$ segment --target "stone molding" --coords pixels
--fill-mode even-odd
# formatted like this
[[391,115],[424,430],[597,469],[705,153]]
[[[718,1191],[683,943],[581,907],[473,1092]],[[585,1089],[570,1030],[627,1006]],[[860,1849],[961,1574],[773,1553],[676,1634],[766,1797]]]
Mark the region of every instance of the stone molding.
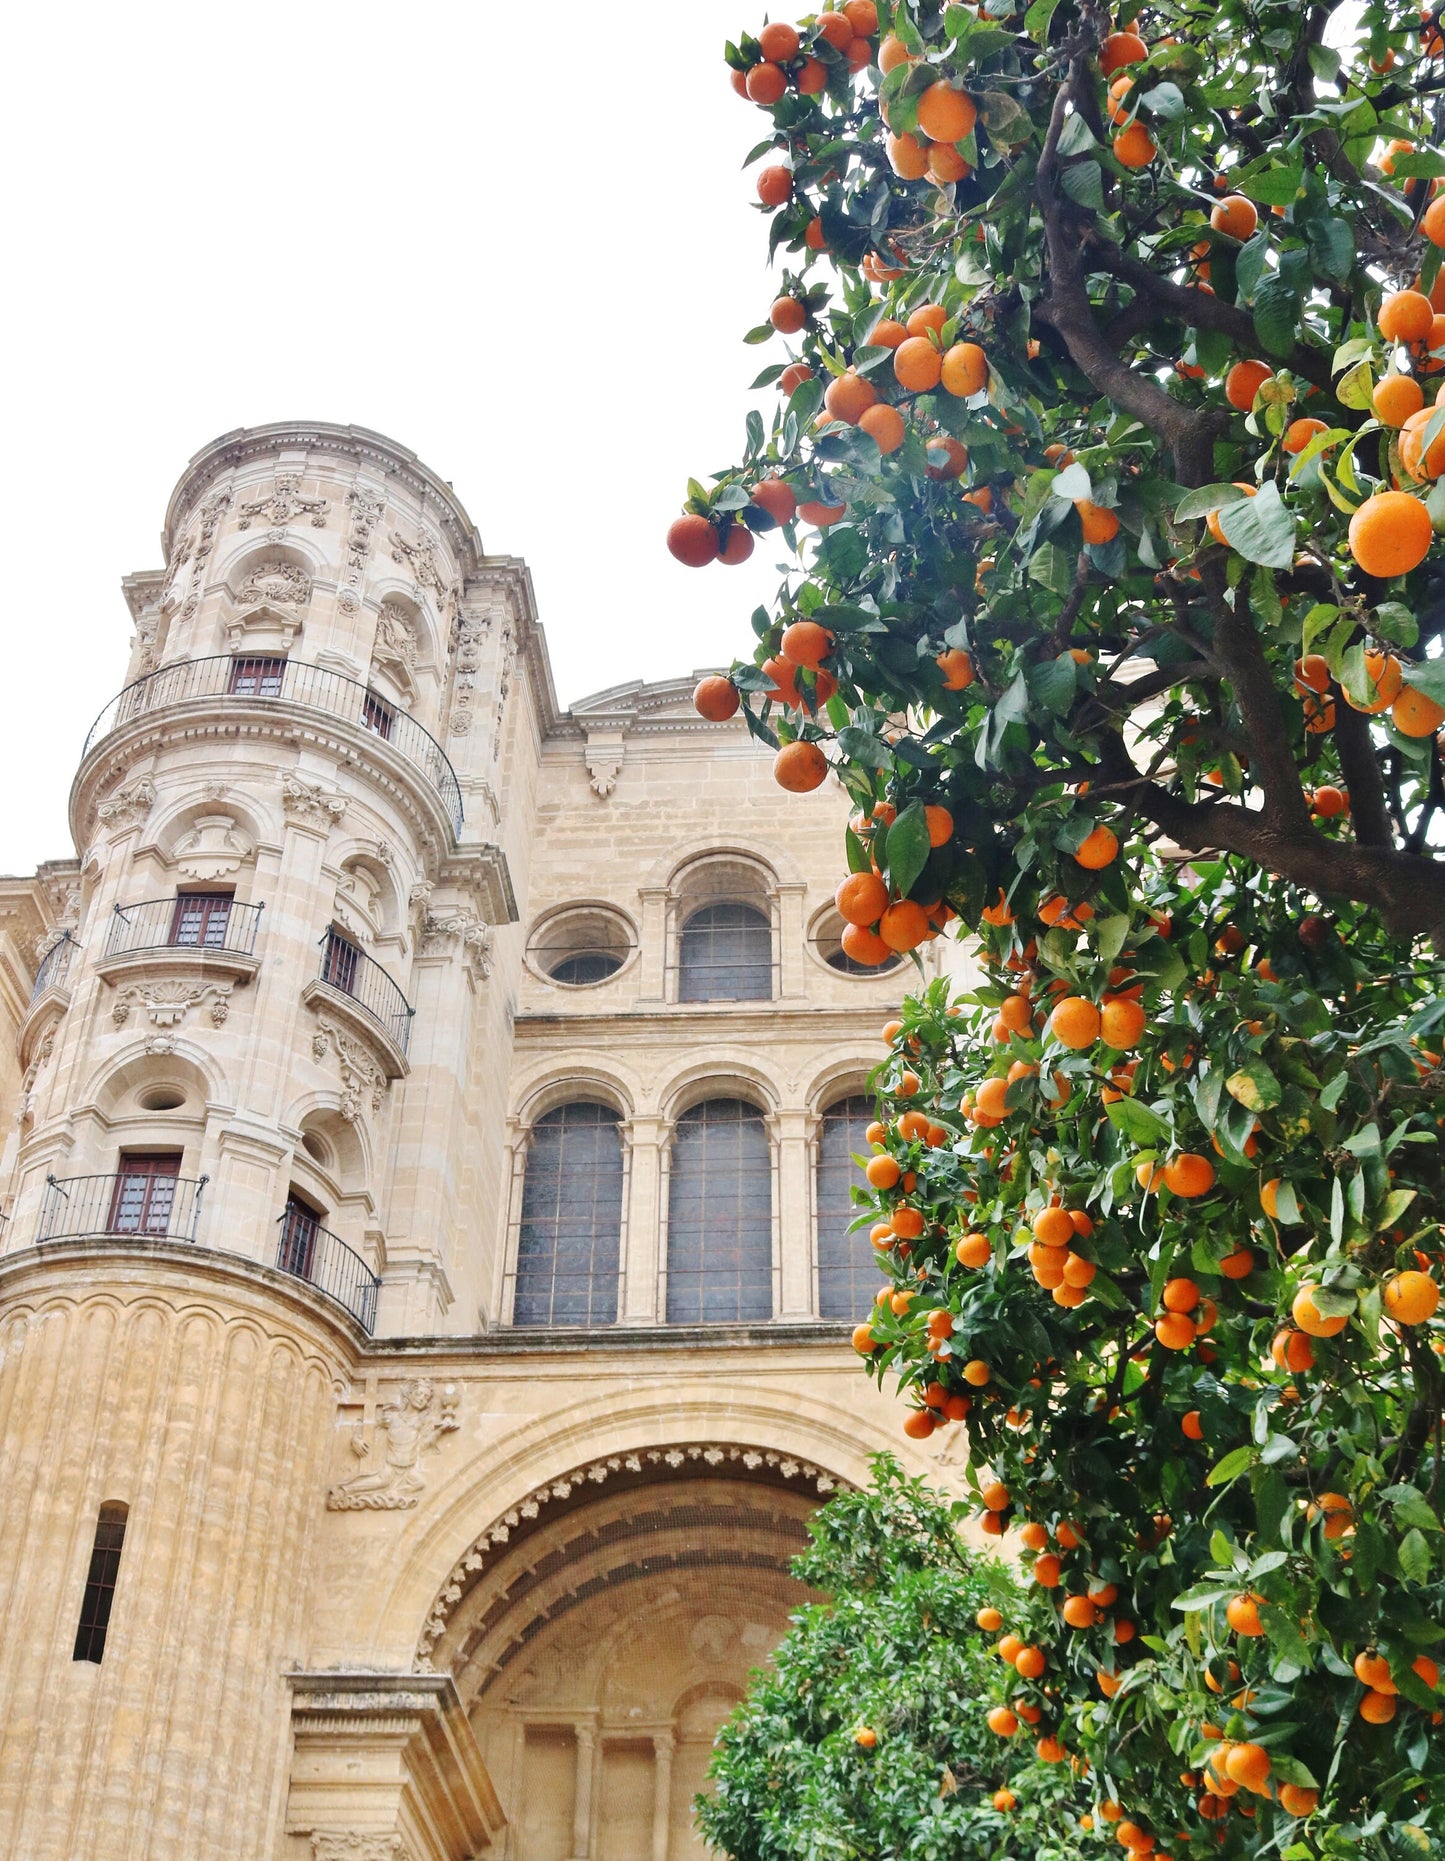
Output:
[[306,782],[288,771],[281,779],[281,799],[286,818],[301,827],[326,832],[342,818],[348,804],[346,795],[326,790],[321,784]]
[[97,805],[97,817],[106,828],[118,832],[138,826],[149,814],[157,798],[157,791],[154,783],[147,775],[133,782],[117,788]]
[[415,1651],[416,1671],[431,1673],[431,1653],[445,1632],[450,1614],[484,1569],[486,1556],[507,1544],[514,1529],[538,1517],[545,1507],[567,1501],[576,1490],[603,1484],[613,1473],[653,1471],[658,1477],[695,1475],[702,1467],[711,1472],[731,1462],[751,1472],[766,1464],[787,1481],[814,1482],[817,1492],[824,1496],[851,1483],[807,1460],[777,1451],[731,1444],[693,1443],[608,1455],[586,1463],[574,1471],[538,1486],[479,1535],[453,1567],[430,1612]]
[[312,1038],[312,1056],[318,1063],[324,1061],[329,1053],[334,1054],[340,1072],[341,1086],[340,1114],[348,1122],[355,1123],[366,1101],[374,1115],[382,1110],[388,1087],[388,1075],[365,1050],[360,1041],[320,1014],[317,1029]]
[[228,1018],[233,984],[211,982],[189,983],[177,979],[135,983],[118,990],[111,1012],[116,1028],[125,1027],[134,1007],[142,1008],[154,1028],[172,1030],[181,1025],[190,1010],[208,1001],[211,1024],[220,1027]]
[[238,505],[236,529],[245,532],[257,517],[265,517],[271,527],[285,527],[298,515],[308,514],[314,528],[326,528],[329,501],[324,498],[306,498],[298,494],[299,475],[295,474],[277,474],[271,491],[262,497],[242,502]]

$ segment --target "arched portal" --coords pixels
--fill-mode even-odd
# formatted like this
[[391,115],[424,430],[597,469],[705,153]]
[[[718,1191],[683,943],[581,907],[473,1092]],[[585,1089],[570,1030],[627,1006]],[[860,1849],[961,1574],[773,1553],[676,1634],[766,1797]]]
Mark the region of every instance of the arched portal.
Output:
[[697,1861],[707,1852],[693,1829],[691,1799],[703,1787],[716,1731],[811,1593],[789,1573],[790,1561],[807,1543],[806,1520],[837,1483],[827,1472],[772,1451],[693,1445],[612,1456],[541,1490],[493,1527],[461,1564],[429,1625],[429,1664],[452,1675],[510,1823],[509,1861]]

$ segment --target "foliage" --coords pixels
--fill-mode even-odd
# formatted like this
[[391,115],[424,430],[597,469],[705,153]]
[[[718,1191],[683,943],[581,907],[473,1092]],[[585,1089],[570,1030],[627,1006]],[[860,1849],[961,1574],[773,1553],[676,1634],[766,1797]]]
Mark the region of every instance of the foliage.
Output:
[[[1444,419],[1422,397],[1445,365],[1445,319],[1400,291],[1435,293],[1445,225],[1430,203],[1445,48],[1435,18],[1389,0],[1160,0],[1121,47],[1096,4],[879,5],[852,0],[801,29],[825,82],[778,95],[759,156],[788,173],[764,183],[784,293],[803,306],[787,393],[770,423],[750,413],[744,461],[689,497],[721,548],[739,525],[763,535],[800,499],[775,612],[755,614],[756,656],[731,675],[757,735],[817,741],[856,801],[839,901],[860,961],[955,928],[978,941],[980,982],[959,997],[933,982],[891,1031],[867,1208],[887,1283],[858,1343],[873,1374],[901,1379],[915,1435],[964,1413],[993,1528],[1025,1526],[1043,1547],[1017,1629],[1048,1655],[1038,1684],[999,1668],[994,1695],[1029,1698],[1140,1852],[1403,1857],[1445,1846],[1445,1752],[1435,1666],[1445,1635],[1439,1280],[1445,862],[1438,859],[1445,618],[1445,493],[1430,471]],[[957,143],[908,142],[941,83],[976,117]],[[764,48],[744,37],[728,61],[752,74]]]
[[[1044,1861],[1074,1861],[1085,1795],[1069,1776],[1040,1765],[1014,1784],[1017,1806],[1002,1812],[991,1803],[1008,1767],[983,1723],[992,1640],[974,1622],[980,1607],[1015,1607],[1019,1589],[1001,1562],[970,1556],[956,1533],[959,1506],[905,1475],[892,1457],[878,1456],[871,1489],[838,1495],[811,1520],[812,1547],[794,1561],[794,1574],[830,1598],[801,1610],[769,1669],[756,1675],[747,1699],[723,1730],[711,1770],[715,1792],[697,1799],[698,1822],[709,1841],[737,1861],[821,1861],[822,1857],[916,1856],[919,1861],[985,1861],[1020,1846]],[[865,1727],[877,1737],[872,1747],[857,1742]]]

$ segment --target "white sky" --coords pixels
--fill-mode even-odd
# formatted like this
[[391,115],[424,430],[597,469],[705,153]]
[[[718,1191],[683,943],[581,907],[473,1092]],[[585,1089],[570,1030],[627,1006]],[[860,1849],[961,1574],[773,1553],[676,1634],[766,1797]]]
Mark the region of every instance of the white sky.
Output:
[[83,3],[18,7],[8,18],[0,138],[4,178],[4,500],[12,565],[0,750],[0,870],[18,872],[70,851],[65,799],[86,729],[124,677],[130,626],[119,578],[161,564],[158,536],[169,493],[191,455],[223,431],[291,417],[357,423],[399,440],[454,486],[490,550],[529,561],[563,703],[610,684],[727,662],[751,641],[746,617],[778,580],[766,545],[742,568],[682,569],[662,541],[686,486],[741,455],[743,422],[754,374],[783,350],[740,343],[770,304],[765,222],[740,163],[768,122],[729,88],[722,43],[763,16],[758,0],[637,0],[621,13],[570,0],[546,6],[293,0],[288,4]]

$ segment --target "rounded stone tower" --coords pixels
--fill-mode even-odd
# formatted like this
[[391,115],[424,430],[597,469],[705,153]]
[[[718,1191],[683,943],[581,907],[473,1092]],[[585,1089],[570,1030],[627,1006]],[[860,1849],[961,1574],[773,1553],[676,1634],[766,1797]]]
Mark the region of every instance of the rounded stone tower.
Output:
[[300,1663],[340,1391],[369,1335],[478,1330],[492,1263],[459,1246],[463,1207],[490,1188],[435,1166],[436,1145],[464,1159],[475,1093],[469,1058],[506,1039],[502,990],[488,987],[495,926],[516,916],[497,800],[507,770],[507,687],[532,605],[523,567],[487,557],[455,495],[404,449],[360,429],[288,424],[227,435],[193,459],[166,512],[165,570],[126,581],[136,631],[126,684],[89,731],[70,798],[78,868],[66,874],[40,975],[20,1032],[19,1122],[4,1159],[12,1193],[0,1267],[0,1852],[46,1861],[274,1855],[290,1755],[287,1673]]

